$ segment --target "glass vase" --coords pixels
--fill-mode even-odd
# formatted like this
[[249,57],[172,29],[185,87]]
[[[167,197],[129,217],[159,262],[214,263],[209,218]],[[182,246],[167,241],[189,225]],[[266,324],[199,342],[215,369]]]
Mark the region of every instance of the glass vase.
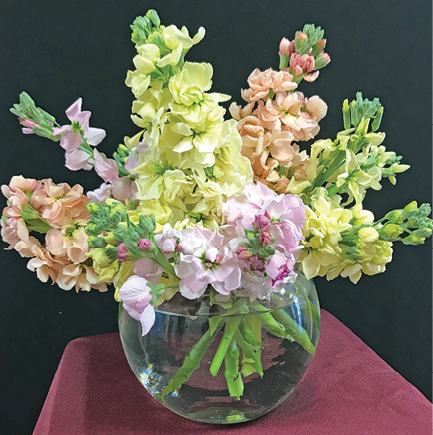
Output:
[[172,411],[186,418],[201,422],[221,424],[243,422],[257,418],[271,411],[290,395],[305,373],[314,355],[320,331],[320,310],[314,283],[298,272],[298,279],[268,301],[251,301],[247,298],[240,298],[237,302],[238,309],[210,303],[209,298],[190,301],[178,295],[156,308],[156,320],[148,334],[143,336],[140,322],[130,317],[120,303],[119,320],[120,336],[129,365],[141,383],[151,395]]

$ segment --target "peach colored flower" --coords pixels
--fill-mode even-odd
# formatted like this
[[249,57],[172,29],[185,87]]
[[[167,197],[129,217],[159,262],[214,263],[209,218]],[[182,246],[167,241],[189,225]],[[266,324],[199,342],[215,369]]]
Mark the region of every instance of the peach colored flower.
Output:
[[54,228],[48,231],[46,235],[46,245],[48,250],[55,255],[66,255],[75,264],[81,263],[87,260],[86,254],[89,250],[88,241],[88,237],[84,229],[84,225],[86,224],[87,220],[72,220],[68,223],[63,225],[61,229]]
[[31,236],[27,242],[21,241],[17,243],[15,248],[20,254],[23,257],[31,258],[27,266],[30,271],[36,271],[38,277],[42,282],[47,282],[49,278],[61,288],[65,290],[69,290],[75,287],[77,292],[80,290],[90,291],[92,287],[102,292],[107,290],[107,284],[98,282],[96,273],[94,269],[86,264],[73,264],[67,255],[54,255],[39,242],[36,238]]
[[253,102],[265,98],[271,89],[274,93],[279,92],[290,91],[296,88],[297,84],[293,82],[293,77],[288,71],[275,71],[270,68],[263,72],[256,68],[250,75],[248,78],[249,89],[241,91],[241,95],[244,100],[248,102]]
[[20,255],[22,252],[24,256],[29,257],[31,252],[33,254],[33,258],[28,262],[27,267],[30,270],[37,273],[37,277],[43,282],[47,282],[50,277],[54,283],[57,280],[60,269],[70,262],[66,256],[54,256],[33,237],[29,238],[30,243],[19,248]]
[[29,236],[29,232],[24,220],[21,215],[22,207],[29,205],[29,198],[33,192],[42,185],[39,181],[32,179],[26,179],[21,176],[13,176],[9,185],[3,185],[1,188],[2,192],[6,198],[8,198],[10,205],[4,208],[2,212],[1,235],[4,241],[11,245],[6,249],[13,249],[17,243],[21,240],[27,241]]
[[[268,169],[268,171],[263,171],[262,174],[255,174],[254,178],[256,181],[264,184],[273,190],[280,194],[285,193],[290,180],[293,176],[297,180],[301,180],[306,179],[306,167],[309,161],[309,158],[305,150],[300,152],[299,146],[296,144],[285,144],[283,147],[284,139],[277,139],[270,147],[277,156],[282,160],[278,160],[273,153],[266,161],[265,165]],[[282,148],[276,150],[275,142],[280,143]],[[280,167],[279,171],[276,170],[277,166]]]
[[249,103],[245,106],[238,105],[234,102],[230,105],[229,109],[230,113],[233,118],[234,119],[238,121],[252,114],[255,104],[255,102],[251,103]]
[[311,97],[312,101],[307,109],[309,99],[304,98],[304,95],[300,92],[295,92],[291,94],[278,93],[275,98],[272,110],[279,110],[281,114],[279,118],[283,125],[280,129],[291,132],[296,140],[307,140],[311,139],[317,134],[320,129],[318,122],[325,116],[327,108],[326,104],[318,97]]
[[100,291],[106,291],[107,287],[106,283],[98,283],[97,274],[93,268],[84,264],[68,264],[60,269],[56,282],[58,286],[64,290],[71,290],[74,286],[77,292],[80,290],[89,291],[93,288],[96,288]]
[[89,200],[83,193],[83,187],[78,184],[71,188],[67,183],[54,184],[51,179],[42,180],[43,187],[39,189],[34,193],[33,198],[41,207],[42,213],[42,217],[46,219],[51,226],[58,228],[62,226],[62,221],[72,219],[70,218],[85,219],[91,217],[85,208]]
[[[4,196],[9,199],[13,203],[18,198],[21,204],[27,204],[28,199],[26,194],[31,193],[41,188],[42,186],[41,182],[35,179],[27,179],[22,176],[14,176],[11,180],[9,185],[2,185],[1,189]],[[34,206],[33,204],[30,205]]]

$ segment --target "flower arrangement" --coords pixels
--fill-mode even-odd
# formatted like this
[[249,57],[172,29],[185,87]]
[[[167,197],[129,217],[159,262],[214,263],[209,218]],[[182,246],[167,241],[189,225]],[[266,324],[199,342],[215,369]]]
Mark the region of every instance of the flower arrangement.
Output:
[[[318,133],[328,105],[317,96],[307,97],[297,89],[302,81],[316,81],[322,68],[330,62],[322,28],[307,24],[291,41],[283,37],[279,49],[279,70],[253,71],[248,79],[249,88],[241,92],[245,105],[230,105],[231,120],[224,120],[225,110],[220,103],[230,100],[228,95],[212,92],[212,65],[185,61],[186,53],[205,36],[203,27],[192,38],[185,27],[162,26],[156,12],[152,10],[132,24],[132,40],[136,45],[135,70],[127,73],[126,83],[134,94],[131,119],[140,131],[124,140],[111,159],[96,148],[105,137],[105,130],[89,127],[90,111],[83,111],[80,98],[65,111],[69,122],[61,127],[53,116],[38,107],[25,92],[11,110],[23,127],[23,134],[35,134],[59,143],[65,151],[65,166],[72,170],[95,170],[103,181],[100,187],[84,195],[81,185],[55,184],[52,179],[37,180],[16,176],[1,190],[9,202],[2,214],[2,239],[28,261],[28,266],[43,282],[51,280],[65,290],[105,290],[113,283],[115,296],[132,318],[141,322],[143,336],[150,332],[155,320],[155,308],[179,297],[193,302],[203,298],[227,311],[209,326],[205,343],[209,346],[221,329],[224,333],[209,369],[213,377],[224,367],[230,395],[239,399],[243,393],[243,379],[254,373],[263,376],[260,342],[254,332],[264,328],[274,335],[298,342],[311,355],[316,351],[305,331],[283,315],[267,313],[266,302],[280,295],[303,273],[308,279],[323,275],[329,280],[342,276],[356,283],[363,275],[382,273],[392,258],[393,241],[416,246],[431,235],[430,205],[413,202],[378,219],[361,205],[368,189],[380,190],[383,177],[395,184],[397,174],[409,169],[397,155],[383,146],[385,134],[378,131],[384,111],[377,97],[371,101],[357,94],[355,100],[343,102],[343,128],[334,139],[315,140],[309,153],[297,143],[313,139]],[[201,353],[193,351],[161,394],[167,395],[182,387],[199,363]],[[231,314],[256,312],[255,324],[247,325]],[[319,322],[317,308],[306,299],[313,321]]]

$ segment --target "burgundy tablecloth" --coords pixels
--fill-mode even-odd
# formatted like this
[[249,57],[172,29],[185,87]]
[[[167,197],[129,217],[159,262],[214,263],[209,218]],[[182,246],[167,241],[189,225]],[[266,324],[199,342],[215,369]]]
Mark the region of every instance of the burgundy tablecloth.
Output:
[[347,328],[332,315],[323,310],[321,335],[316,355],[308,371],[291,396],[271,413],[252,422],[230,425],[210,425],[189,421],[167,410],[149,395],[134,376],[125,359],[118,333],[81,338],[71,341],[66,348],[33,435],[146,435],[167,434],[184,435],[209,433],[213,435],[241,434],[256,435],[337,435],[341,434],[354,435],[432,435],[432,404],[413,386],[397,373]]

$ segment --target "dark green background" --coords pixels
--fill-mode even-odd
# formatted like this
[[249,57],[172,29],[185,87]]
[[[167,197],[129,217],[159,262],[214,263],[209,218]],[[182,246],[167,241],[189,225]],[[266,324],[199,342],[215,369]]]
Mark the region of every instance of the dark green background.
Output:
[[[132,136],[137,130],[129,117],[133,95],[124,84],[127,69],[133,69],[134,46],[130,41],[129,23],[152,7],[156,8],[165,24],[186,25],[193,35],[201,25],[208,30],[205,39],[188,54],[188,60],[211,62],[214,68],[214,90],[230,94],[240,104],[240,89],[246,87],[246,79],[254,68],[278,67],[277,45],[283,36],[290,38],[306,23],[314,22],[324,28],[332,61],[315,83],[302,83],[301,88],[308,97],[318,93],[329,105],[328,115],[321,123],[322,128],[317,138],[333,137],[342,128],[341,105],[345,98],[352,99],[359,90],[368,98],[379,96],[385,108],[382,130],[388,134],[384,145],[402,156],[413,169],[399,176],[395,188],[385,179],[381,192],[370,191],[364,205],[380,217],[390,209],[402,207],[411,201],[428,202],[431,198],[431,3],[423,0],[411,4],[401,1],[217,1],[209,2],[187,1],[48,1],[0,0],[0,129],[1,139],[0,184],[8,183],[11,177],[18,174],[39,179],[50,177],[56,182],[80,183],[89,191],[102,182],[95,173],[68,171],[64,166],[63,152],[58,145],[40,138],[21,135],[19,124],[8,110],[23,89],[29,92],[39,105],[55,115],[59,123],[67,123],[63,111],[79,97],[83,98],[83,109],[92,111],[91,126],[107,129],[107,139],[98,147],[109,155],[126,135]],[[29,434],[33,429],[65,345],[76,337],[116,331],[117,306],[110,291],[106,294],[65,292],[54,285],[42,284],[26,267],[26,261],[15,252],[0,251],[0,275],[2,279],[0,294],[0,434]],[[394,257],[385,274],[363,278],[356,286],[341,278],[328,283],[323,279],[315,280],[322,306],[342,321],[396,370],[431,399],[431,240],[420,247],[395,246]]]

